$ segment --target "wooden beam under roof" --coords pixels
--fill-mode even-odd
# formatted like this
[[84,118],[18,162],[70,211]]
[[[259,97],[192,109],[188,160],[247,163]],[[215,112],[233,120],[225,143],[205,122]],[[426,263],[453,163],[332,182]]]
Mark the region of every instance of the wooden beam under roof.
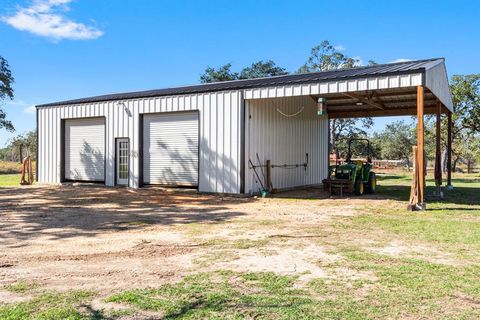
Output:
[[342,93],[342,94],[351,98],[358,100],[358,101],[374,107],[381,110],[385,110],[385,107],[381,105],[376,102],[373,102],[371,98],[374,95],[371,95],[371,97],[365,97],[358,95],[354,93],[346,92]]
[[[344,109],[337,111],[333,110],[329,110],[328,113],[330,119],[349,118],[373,117],[396,116],[407,116],[411,115],[413,116],[417,115],[417,108],[416,103],[414,106],[406,108],[404,107],[395,108],[383,110],[377,109],[366,110],[350,109]],[[424,106],[425,114],[436,114],[436,105],[432,105],[430,106]]]

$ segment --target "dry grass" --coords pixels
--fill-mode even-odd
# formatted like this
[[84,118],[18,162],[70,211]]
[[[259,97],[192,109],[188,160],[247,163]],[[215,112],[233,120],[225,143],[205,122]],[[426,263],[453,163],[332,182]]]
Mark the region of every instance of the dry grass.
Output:
[[22,164],[18,162],[14,162],[0,161],[0,175],[5,174],[12,174],[21,173],[22,168]]

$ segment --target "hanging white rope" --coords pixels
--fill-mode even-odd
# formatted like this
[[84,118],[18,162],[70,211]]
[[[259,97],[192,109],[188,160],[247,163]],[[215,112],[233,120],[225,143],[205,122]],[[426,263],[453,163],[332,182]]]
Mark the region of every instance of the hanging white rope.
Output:
[[276,111],[282,115],[286,117],[292,117],[296,116],[301,113],[304,109],[304,107],[302,107],[299,111],[293,114],[286,114],[284,113],[279,109],[277,107]]

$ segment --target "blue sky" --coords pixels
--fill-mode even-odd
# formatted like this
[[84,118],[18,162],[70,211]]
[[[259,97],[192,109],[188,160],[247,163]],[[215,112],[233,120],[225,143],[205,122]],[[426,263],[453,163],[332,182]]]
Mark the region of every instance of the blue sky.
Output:
[[[67,99],[116,92],[142,90],[192,84],[196,83],[206,66],[218,66],[230,61],[237,70],[261,59],[271,59],[292,72],[305,62],[311,48],[325,39],[344,49],[345,54],[359,58],[365,62],[371,59],[382,63],[402,59],[418,59],[445,56],[449,75],[480,72],[480,26],[478,20],[480,13],[480,1],[469,0],[445,1],[293,1],[244,0],[238,1],[160,0],[0,0],[0,54],[9,61],[15,80],[15,101],[6,101],[5,108],[17,129],[16,134],[35,128],[35,114],[32,105]],[[375,129],[379,129],[396,118],[377,118]],[[0,129],[0,147],[13,135]]]

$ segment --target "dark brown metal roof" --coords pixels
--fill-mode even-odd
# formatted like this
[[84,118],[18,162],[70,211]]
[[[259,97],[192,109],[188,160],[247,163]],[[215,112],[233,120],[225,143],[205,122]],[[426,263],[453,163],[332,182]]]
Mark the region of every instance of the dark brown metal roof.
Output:
[[396,75],[415,72],[424,72],[427,66],[434,62],[443,62],[444,58],[429,59],[403,62],[376,65],[337,70],[286,75],[263,78],[229,81],[170,88],[142,91],[112,94],[63,101],[39,105],[36,107],[43,107],[67,105],[119,100],[154,97],[173,95],[179,95],[218,91],[248,89],[262,87],[301,84],[315,82],[322,82],[336,80],[341,80],[372,76]]

